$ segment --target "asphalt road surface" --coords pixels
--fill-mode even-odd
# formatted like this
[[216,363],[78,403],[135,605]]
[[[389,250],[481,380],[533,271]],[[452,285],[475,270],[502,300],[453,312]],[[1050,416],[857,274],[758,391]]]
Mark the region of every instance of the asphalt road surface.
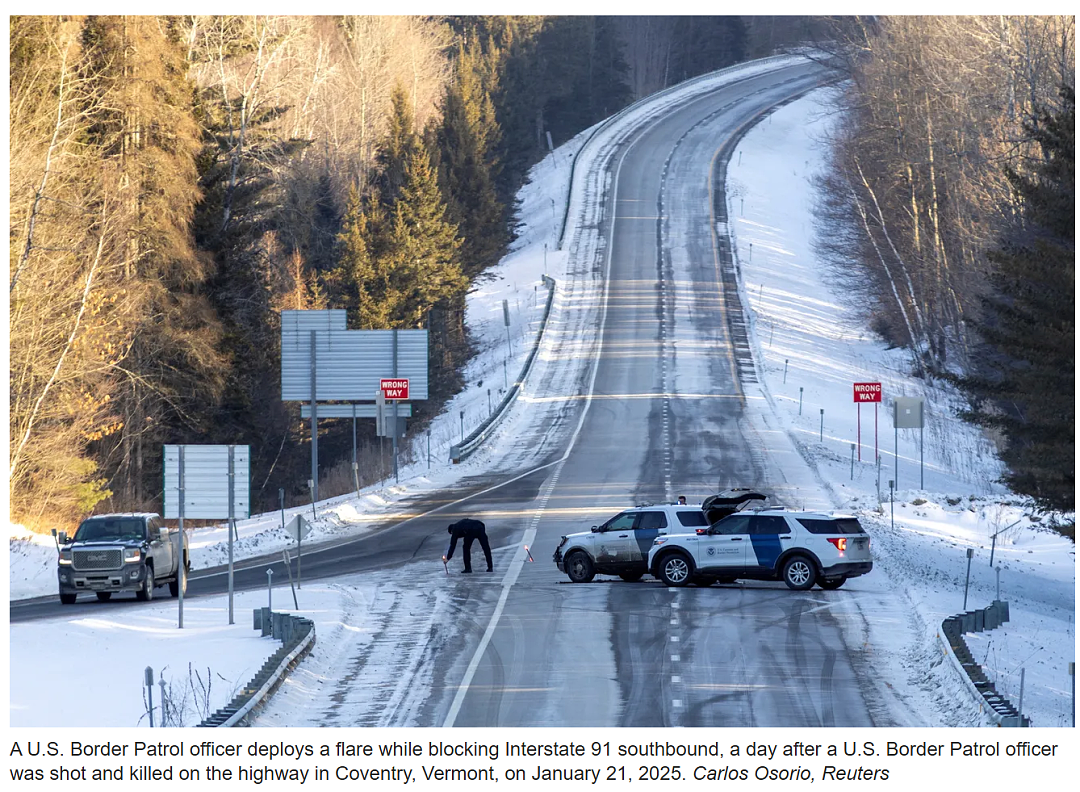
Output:
[[[635,503],[669,501],[684,493],[696,502],[720,488],[739,486],[770,488],[769,464],[743,423],[742,383],[753,377],[727,246],[723,166],[739,136],[764,113],[816,86],[822,71],[808,63],[740,81],[693,100],[641,127],[611,158],[604,208],[604,251],[571,251],[571,260],[605,288],[568,293],[559,323],[551,329],[556,354],[590,356],[577,381],[543,381],[537,390],[550,394],[544,421],[519,446],[533,451],[449,490],[416,498],[404,508],[416,517],[371,535],[304,552],[304,580],[365,572],[397,579],[408,562],[443,553],[447,523],[465,515],[482,516],[494,547],[506,547],[493,574],[485,573],[479,550],[474,544],[474,575],[450,580],[457,606],[454,623],[440,626],[434,685],[420,710],[421,725],[498,726],[744,726],[888,725],[887,709],[877,705],[862,654],[846,646],[840,620],[853,617],[845,604],[858,590],[793,592],[778,583],[746,583],[708,588],[669,589],[649,577],[635,584],[601,576],[592,584],[573,585],[551,564],[551,554],[563,533],[584,530]],[[11,604],[12,622],[136,604],[87,601],[61,609],[54,597]],[[219,568],[194,575],[188,597],[225,591],[225,576]],[[237,564],[237,589],[265,586],[265,559]],[[508,560],[522,543],[532,546],[535,564]],[[576,343],[582,322],[593,330],[591,345]]]

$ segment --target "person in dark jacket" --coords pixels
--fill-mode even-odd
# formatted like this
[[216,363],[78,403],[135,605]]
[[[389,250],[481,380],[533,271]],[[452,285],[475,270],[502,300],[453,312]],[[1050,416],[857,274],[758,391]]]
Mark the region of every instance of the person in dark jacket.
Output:
[[471,573],[471,548],[473,540],[478,540],[486,558],[488,572],[493,571],[492,557],[485,524],[481,521],[469,518],[465,518],[448,526],[448,532],[451,536],[451,541],[446,556],[446,561],[452,558],[458,539],[463,537],[464,541],[463,547],[464,573]]

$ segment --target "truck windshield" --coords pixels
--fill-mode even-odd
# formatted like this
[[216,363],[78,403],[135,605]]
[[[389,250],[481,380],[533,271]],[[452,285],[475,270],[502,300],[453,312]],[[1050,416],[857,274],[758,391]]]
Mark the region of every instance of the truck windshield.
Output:
[[145,539],[145,520],[138,518],[124,518],[90,518],[82,522],[75,535],[74,541],[99,541],[140,540]]

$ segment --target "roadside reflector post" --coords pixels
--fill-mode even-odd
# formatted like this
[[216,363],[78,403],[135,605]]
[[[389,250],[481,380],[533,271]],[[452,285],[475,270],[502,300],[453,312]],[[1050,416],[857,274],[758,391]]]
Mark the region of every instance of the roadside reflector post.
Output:
[[150,723],[150,728],[154,728],[153,701],[153,671],[151,667],[147,666],[144,672],[144,683],[147,689],[149,719]]
[[802,412],[803,390],[805,389],[800,385],[799,392],[799,408],[798,413],[801,417]]
[[851,444],[851,469],[850,480],[853,480],[853,475],[855,456],[855,444]]
[[313,521],[317,519],[315,507],[315,483],[313,479],[309,479],[307,483],[309,488],[309,491],[311,495],[311,501],[313,517]]
[[783,377],[783,383],[781,384],[786,384],[786,377],[788,369],[789,359],[785,359]]
[[1001,598],[1000,591],[1000,566],[995,567],[996,579],[996,590],[995,601],[999,602]]
[[430,428],[426,431],[427,449],[427,467],[430,471],[431,465],[431,432]]
[[970,576],[971,562],[975,551],[971,548],[966,549],[967,565],[967,570],[965,582],[964,601],[962,610],[966,611],[967,607],[968,596]]
[[354,478],[354,483],[356,492],[358,499],[360,496],[360,490],[358,476],[358,463],[354,460],[351,465]]
[[268,592],[268,609],[272,610],[272,580],[273,570],[268,567],[266,574],[267,574]]
[[1072,713],[1072,726],[1075,727],[1075,662],[1070,662],[1068,665],[1068,673],[1070,677],[1071,685]]
[[296,589],[293,583],[293,579],[291,571],[291,560],[287,549],[282,551],[284,563],[288,574],[294,602],[294,609],[299,610],[296,593]]
[[461,442],[464,443],[464,419],[465,411],[463,408],[459,413],[461,432]]
[[894,514],[893,495],[895,480],[889,480],[890,506],[890,527],[894,529]]
[[1020,687],[1018,704],[1019,722],[1020,727],[1024,725],[1023,706],[1025,682],[1025,669],[1023,666],[1020,671]]
[[819,442],[823,442],[823,423],[824,409],[820,407],[820,414],[819,437]]
[[489,411],[489,418],[492,413],[491,394],[491,390],[489,387],[487,390],[487,396]]

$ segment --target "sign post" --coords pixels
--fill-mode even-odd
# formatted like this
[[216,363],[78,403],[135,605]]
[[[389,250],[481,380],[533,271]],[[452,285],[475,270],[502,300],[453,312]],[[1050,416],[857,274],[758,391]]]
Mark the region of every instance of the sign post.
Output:
[[920,428],[920,489],[923,489],[922,440],[922,431],[924,423],[924,411],[923,406],[924,402],[921,397],[897,397],[894,402],[894,476],[898,484],[898,428]]
[[853,399],[857,406],[857,434],[858,458],[861,463],[861,402],[873,402],[875,406],[875,458],[877,454],[877,404],[881,402],[882,394],[882,387],[880,382],[855,382],[853,386]]
[[[409,399],[409,378],[382,378],[380,382],[380,393],[384,401],[392,402],[392,411],[388,427],[393,439],[393,452],[395,481],[398,479],[398,436],[400,432],[398,422],[398,405],[400,401]],[[384,425],[387,419],[384,415]],[[396,367],[396,353],[395,355],[395,369]]]

